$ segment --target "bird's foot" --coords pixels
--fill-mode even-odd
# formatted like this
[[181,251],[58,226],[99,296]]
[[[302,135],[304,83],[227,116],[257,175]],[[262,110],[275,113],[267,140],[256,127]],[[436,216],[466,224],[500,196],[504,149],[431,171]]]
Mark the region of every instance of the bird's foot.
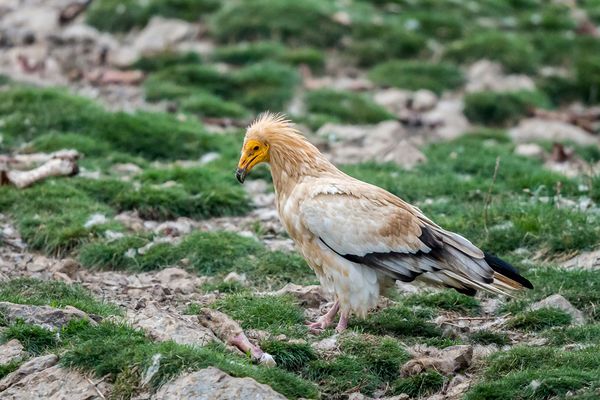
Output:
[[348,313],[346,312],[342,312],[338,323],[335,329],[337,333],[341,333],[347,329],[348,323]]
[[336,301],[330,310],[325,314],[318,318],[316,322],[307,322],[306,324],[310,332],[316,334],[320,333],[326,329],[333,324],[333,321],[339,309],[339,302]]

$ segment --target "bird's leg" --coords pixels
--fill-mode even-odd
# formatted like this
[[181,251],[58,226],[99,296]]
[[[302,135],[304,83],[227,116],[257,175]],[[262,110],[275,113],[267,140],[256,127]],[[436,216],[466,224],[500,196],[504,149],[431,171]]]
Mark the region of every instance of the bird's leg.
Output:
[[341,333],[342,332],[346,329],[348,325],[349,311],[342,311],[340,317],[339,321],[335,329],[337,333]]
[[336,301],[331,308],[327,313],[319,317],[316,322],[308,323],[309,330],[315,333],[318,333],[323,330],[330,326],[333,322],[334,318],[338,312],[339,308],[339,301]]

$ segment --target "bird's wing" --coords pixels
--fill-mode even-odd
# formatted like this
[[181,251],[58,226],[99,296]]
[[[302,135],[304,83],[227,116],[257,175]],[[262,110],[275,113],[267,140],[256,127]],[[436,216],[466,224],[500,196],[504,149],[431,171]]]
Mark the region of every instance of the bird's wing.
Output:
[[488,265],[484,253],[462,236],[442,229],[424,216],[421,211],[382,189],[359,181],[348,181],[314,185],[309,196],[300,205],[300,216],[305,227],[328,248],[347,260],[374,268],[395,279],[408,282],[418,278],[431,283],[451,287],[468,294],[474,294],[477,289],[497,292],[494,282],[494,269]]

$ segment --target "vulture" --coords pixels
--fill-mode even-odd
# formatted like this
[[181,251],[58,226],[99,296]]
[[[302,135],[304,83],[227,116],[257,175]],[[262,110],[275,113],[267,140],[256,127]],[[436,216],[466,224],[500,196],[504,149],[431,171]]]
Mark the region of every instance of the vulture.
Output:
[[363,317],[377,304],[379,296],[397,281],[407,282],[418,281],[434,286],[452,288],[466,295],[473,296],[478,290],[509,296],[514,292],[533,285],[511,265],[494,255],[482,251],[461,235],[444,229],[425,216],[421,210],[382,188],[356,179],[339,170],[283,116],[278,114],[263,113],[247,128],[236,173],[237,180],[242,183],[254,166],[262,162],[270,164],[278,214],[284,227],[311,268],[319,278],[322,289],[335,300],[330,310],[309,325],[311,331],[318,332],[332,325],[338,312],[340,317],[335,330],[339,332],[346,330],[350,314]]

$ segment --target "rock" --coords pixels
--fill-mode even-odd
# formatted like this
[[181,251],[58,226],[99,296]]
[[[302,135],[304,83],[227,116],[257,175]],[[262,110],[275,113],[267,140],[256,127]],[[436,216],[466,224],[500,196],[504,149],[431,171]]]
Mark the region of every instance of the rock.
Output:
[[108,221],[105,215],[103,214],[97,213],[93,213],[84,224],[85,229],[89,229],[95,226],[100,225],[106,224]]
[[14,339],[0,345],[0,366],[11,362],[19,359],[27,355],[23,347],[19,341]]
[[193,293],[202,282],[200,278],[193,276],[183,269],[174,267],[170,267],[162,270],[154,275],[154,280],[158,280],[163,287],[166,287],[176,293],[187,294]]
[[246,283],[246,275],[244,274],[239,274],[235,272],[232,271],[222,280],[227,283],[231,282],[235,282],[243,285],[244,284]]
[[144,171],[138,165],[131,163],[118,163],[111,166],[111,171],[116,173],[120,175],[134,176],[139,174]]
[[470,125],[463,113],[464,106],[461,98],[443,98],[438,101],[436,105],[432,110],[425,112],[422,116],[422,120],[426,125],[434,127],[434,131],[436,135],[443,139],[448,140],[456,138],[464,134],[469,131]]
[[58,361],[58,357],[53,354],[43,356],[34,358],[22,364],[19,368],[3,378],[0,382],[0,392],[2,392],[16,383],[25,377],[46,369],[56,365]]
[[327,302],[327,299],[324,297],[319,285],[314,285],[304,286],[288,283],[282,288],[274,293],[276,295],[284,295],[288,294],[291,295],[297,299],[302,307],[314,308],[319,307],[321,303]]
[[162,235],[171,236],[177,237],[186,235],[190,233],[195,225],[194,221],[188,218],[181,217],[174,221],[167,221],[160,224],[155,228],[154,227],[154,232]]
[[130,324],[135,327],[144,330],[151,337],[155,340],[162,341],[171,340],[177,343],[190,345],[203,346],[213,341],[217,340],[211,331],[198,324],[195,317],[176,314],[163,309],[158,308],[155,304],[151,303],[144,308],[137,310],[128,310],[127,315],[127,319]]
[[193,24],[177,19],[168,19],[160,17],[153,17],[135,40],[133,44],[134,51],[142,55],[156,54],[169,49],[179,42],[187,38],[192,38],[198,33],[198,29]]
[[51,271],[54,273],[59,273],[64,274],[70,278],[75,279],[77,275],[79,270],[81,269],[81,265],[75,260],[71,258],[66,258],[59,262],[58,262],[51,267]]
[[598,139],[593,136],[584,130],[574,125],[561,121],[538,118],[528,118],[520,122],[518,126],[509,130],[509,134],[514,141],[519,143],[537,141],[554,141],[558,142],[571,141],[580,145],[598,145]]
[[408,135],[402,124],[397,121],[384,121],[376,125],[348,125],[326,124],[318,130],[317,135],[329,138],[329,156],[334,163],[347,164],[358,163],[368,161],[375,161],[393,162],[405,168],[411,168],[418,163],[424,161],[425,157],[412,143],[407,140]]
[[286,398],[265,384],[261,384],[250,378],[235,378],[214,367],[210,367],[202,370],[186,374],[171,382],[164,385],[152,398],[156,400],[172,400],[187,399],[210,400],[234,400],[238,399],[259,400],[285,400]]
[[525,143],[521,144],[518,144],[513,152],[517,155],[528,157],[532,158],[543,159],[544,155],[544,149],[540,145],[533,143]]
[[566,269],[575,269],[596,270],[600,269],[600,250],[595,250],[597,251],[585,252],[566,261],[562,263],[562,267]]
[[72,320],[77,320],[84,319],[89,321],[91,324],[97,323],[89,317],[86,313],[72,306],[67,306],[62,309],[55,308],[48,306],[39,306],[16,304],[5,302],[0,302],[0,309],[4,315],[5,319],[10,323],[20,319],[27,323],[39,325],[46,328],[55,329],[62,327]]
[[96,386],[77,371],[63,368],[56,365],[25,376],[17,382],[13,383],[9,388],[1,392],[2,399],[11,400],[36,400],[40,399],[57,400],[82,400],[99,399],[105,397],[98,394],[107,391],[106,384],[101,387]]
[[374,93],[373,98],[375,102],[385,108],[390,112],[398,116],[402,115],[409,107],[410,102],[412,98],[412,92],[394,88],[380,90]]
[[471,365],[473,354],[473,347],[469,345],[460,345],[448,347],[442,350],[432,347],[418,345],[408,350],[412,353],[414,358],[402,366],[400,372],[402,376],[409,376],[416,375],[426,370],[433,369],[445,375],[464,369]]
[[46,7],[42,5],[29,6],[23,5],[13,12],[6,15],[2,18],[2,27],[3,35],[8,42],[14,45],[24,44],[24,42],[34,42],[44,38],[52,32],[58,30],[58,21],[59,11],[51,7]]
[[466,73],[467,77],[466,92],[473,92],[488,90],[493,91],[508,91],[531,90],[535,90],[535,83],[528,75],[504,75],[501,65],[487,60],[480,60],[471,65]]
[[555,308],[563,311],[571,316],[573,325],[584,325],[586,320],[582,312],[573,306],[566,298],[559,294],[555,294],[550,296],[531,305],[530,308],[532,310],[537,310],[543,308]]
[[412,97],[412,108],[416,111],[421,112],[430,110],[434,108],[436,104],[438,99],[435,93],[429,90],[425,89],[422,89],[415,91]]
[[340,335],[336,334],[329,337],[316,342],[311,345],[316,352],[323,353],[335,353],[338,349],[338,344],[339,336]]

